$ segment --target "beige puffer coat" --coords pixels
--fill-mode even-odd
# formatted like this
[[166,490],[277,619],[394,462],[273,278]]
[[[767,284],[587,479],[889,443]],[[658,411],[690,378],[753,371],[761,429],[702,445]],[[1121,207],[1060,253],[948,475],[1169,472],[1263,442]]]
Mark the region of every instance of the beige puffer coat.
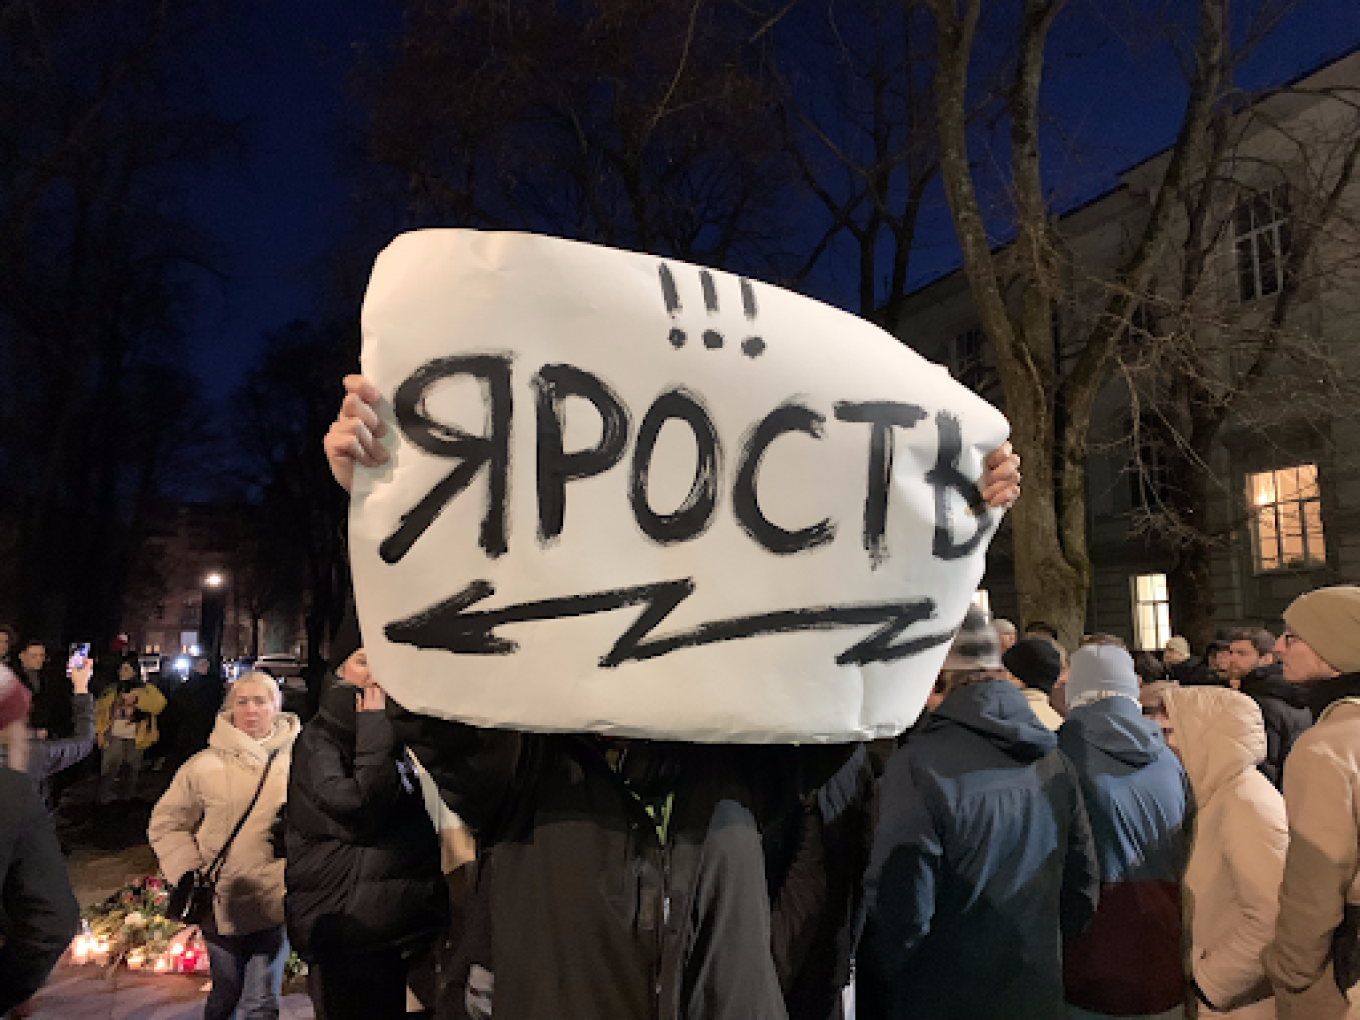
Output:
[[1338,989],[1331,961],[1333,933],[1341,923],[1343,907],[1360,905],[1360,698],[1344,698],[1328,706],[1311,729],[1302,735],[1291,750],[1284,771],[1291,840],[1274,940],[1265,953],[1265,964],[1276,989],[1281,1020],[1353,1020],[1360,1017],[1360,984],[1350,989],[1350,1002]]
[[1275,1018],[1275,1005],[1260,957],[1273,934],[1288,837],[1284,798],[1256,768],[1268,749],[1262,714],[1252,698],[1226,688],[1199,686],[1183,688],[1172,685],[1162,695],[1173,730],[1172,738],[1191,784],[1197,810],[1190,858],[1185,879],[1185,903],[1190,922],[1192,975],[1205,996],[1223,1011],[1201,1008],[1200,1017],[1230,1016],[1238,1020]]
[[218,931],[225,935],[246,934],[283,924],[284,860],[274,854],[270,831],[286,798],[292,746],[300,730],[300,721],[291,713],[279,713],[269,737],[260,743],[233,725],[225,712],[219,715],[207,748],[184,763],[151,814],[147,835],[168,881],[175,882],[186,872],[210,864],[251,802],[270,751],[278,751],[258,800],[228,852],[216,889],[215,915]]

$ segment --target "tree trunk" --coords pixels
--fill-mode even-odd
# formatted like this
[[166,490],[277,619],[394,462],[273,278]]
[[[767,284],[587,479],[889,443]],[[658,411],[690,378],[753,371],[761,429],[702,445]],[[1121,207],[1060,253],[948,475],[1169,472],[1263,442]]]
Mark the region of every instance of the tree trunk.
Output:
[[1041,386],[1030,383],[1014,365],[1003,365],[1001,373],[1007,411],[1012,425],[1012,443],[1022,459],[1024,496],[1010,512],[1012,518],[1015,578],[1022,626],[1041,620],[1056,626],[1063,644],[1075,648],[1082,634],[1086,611],[1086,594],[1090,572],[1070,562],[1060,540],[1058,492],[1052,455],[1052,417],[1047,394]]
[[1211,570],[1212,550],[1207,544],[1197,542],[1185,545],[1180,551],[1177,564],[1168,579],[1170,607],[1174,630],[1186,637],[1193,649],[1202,651],[1214,635],[1216,607],[1213,592]]

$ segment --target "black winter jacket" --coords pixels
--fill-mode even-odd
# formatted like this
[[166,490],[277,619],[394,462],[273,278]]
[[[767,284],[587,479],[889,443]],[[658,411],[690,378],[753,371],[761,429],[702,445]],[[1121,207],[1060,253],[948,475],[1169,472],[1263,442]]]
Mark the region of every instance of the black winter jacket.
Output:
[[862,920],[862,877],[869,860],[877,801],[877,768],[865,745],[861,745],[829,781],[805,800],[799,843],[771,909],[773,953],[790,1020],[839,1020],[843,1016],[841,992],[849,982],[857,926]]
[[293,747],[286,812],[285,908],[290,941],[304,959],[315,960],[392,948],[414,948],[429,942],[446,923],[448,900],[441,873],[439,843],[413,775],[384,712],[356,712],[356,687],[340,685],[324,694],[317,714],[304,728]]
[[1240,692],[1251,696],[1260,709],[1264,720],[1267,738],[1267,756],[1257,767],[1277,789],[1282,789],[1285,759],[1297,738],[1313,724],[1313,717],[1308,706],[1308,689],[1288,684],[1284,677],[1282,665],[1275,663],[1252,670],[1241,680]]
[[1065,1015],[1061,943],[1080,935],[1096,910],[1100,873],[1075,770],[1057,747],[1057,736],[1037,720],[1022,693],[1005,680],[991,680],[954,690],[890,760],[880,790],[880,815],[865,883],[866,923],[857,958],[857,1015],[863,1019],[964,1020],[1005,1015],[1010,1020],[1048,1020]]
[[75,934],[80,913],[71,890],[64,861],[50,818],[27,777],[8,768],[0,768],[0,1016],[28,998],[39,988]]
[[781,746],[688,745],[482,729],[405,712],[388,699],[397,734],[437,781],[444,798],[479,840],[477,883],[469,911],[467,947],[477,958],[461,961],[494,975],[493,1015],[499,1020],[666,1020],[681,1016],[720,1020],[783,1020],[785,989],[797,985],[804,925],[820,925],[826,894],[815,869],[792,869],[808,834],[807,798],[843,765],[859,745]]

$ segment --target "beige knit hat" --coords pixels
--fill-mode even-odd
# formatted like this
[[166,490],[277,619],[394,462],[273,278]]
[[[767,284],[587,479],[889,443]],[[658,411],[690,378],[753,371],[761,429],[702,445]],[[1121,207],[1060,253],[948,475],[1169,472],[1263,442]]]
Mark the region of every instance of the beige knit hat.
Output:
[[1183,656],[1187,658],[1190,657],[1191,653],[1189,642],[1185,637],[1177,635],[1168,639],[1164,647],[1165,650],[1176,650]]
[[1289,628],[1302,639],[1327,663],[1341,673],[1360,672],[1360,586],[1347,585],[1322,588],[1301,595],[1284,611],[1284,619]]

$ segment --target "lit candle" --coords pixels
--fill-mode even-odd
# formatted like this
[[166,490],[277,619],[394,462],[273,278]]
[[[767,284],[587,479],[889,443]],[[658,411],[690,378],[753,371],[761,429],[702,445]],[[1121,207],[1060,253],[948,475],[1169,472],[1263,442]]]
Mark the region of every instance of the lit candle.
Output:
[[72,944],[72,962],[77,965],[82,965],[86,963],[90,952],[89,939],[83,935],[78,935],[74,940]]

